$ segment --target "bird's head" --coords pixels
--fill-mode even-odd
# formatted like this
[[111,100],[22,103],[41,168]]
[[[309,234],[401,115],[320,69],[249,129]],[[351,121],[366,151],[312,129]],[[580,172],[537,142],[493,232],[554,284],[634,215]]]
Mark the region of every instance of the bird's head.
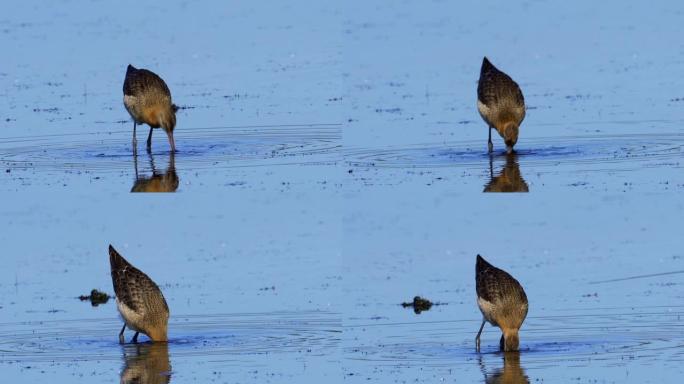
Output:
[[163,112],[164,113],[159,114],[159,124],[165,131],[169,132],[173,132],[176,124],[176,112],[178,108],[175,104],[171,104],[171,106]]
[[518,124],[512,122],[508,122],[504,125],[503,132],[503,136],[507,151],[508,155],[509,154],[513,153],[513,147],[517,142],[518,138],[519,128]]
[[505,352],[513,352],[519,350],[519,335],[517,330],[511,330],[504,333],[501,342],[500,348]]

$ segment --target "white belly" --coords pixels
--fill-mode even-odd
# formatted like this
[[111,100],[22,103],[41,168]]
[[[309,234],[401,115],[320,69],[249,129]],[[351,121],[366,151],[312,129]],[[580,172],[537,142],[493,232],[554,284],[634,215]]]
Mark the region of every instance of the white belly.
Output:
[[124,106],[136,123],[142,124],[141,112],[137,108],[136,97],[131,95],[124,95]]
[[478,297],[478,306],[482,313],[485,320],[486,320],[490,323],[495,326],[499,326],[498,325],[494,319],[493,316],[494,309],[494,305],[490,302]]
[[134,311],[123,303],[117,298],[116,301],[118,310],[122,317],[128,328],[139,332],[143,332],[142,328],[143,322],[143,315]]
[[480,101],[478,99],[477,104],[478,110],[482,116],[484,116],[489,115],[489,111],[490,111],[489,107],[488,107]]

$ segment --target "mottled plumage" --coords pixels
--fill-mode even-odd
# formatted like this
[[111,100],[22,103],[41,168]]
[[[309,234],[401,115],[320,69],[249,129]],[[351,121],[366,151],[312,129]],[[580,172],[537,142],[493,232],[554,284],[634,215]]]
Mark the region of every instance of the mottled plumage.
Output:
[[528,303],[526,295],[520,283],[508,273],[491,265],[477,254],[476,269],[476,288],[478,305],[483,315],[483,321],[476,338],[476,347],[479,351],[480,337],[485,321],[501,328],[503,333],[500,344],[501,349],[505,351],[516,351],[519,347],[518,331],[522,324],[528,312]]
[[517,143],[519,127],[525,116],[525,104],[523,95],[517,83],[506,74],[494,67],[485,56],[482,64],[480,78],[478,84],[478,110],[489,127],[489,139],[488,144],[489,152],[493,151],[493,144],[491,138],[491,127],[495,128],[503,139],[510,154],[513,150],[513,146]]
[[167,327],[169,315],[169,310],[160,288],[147,275],[133,266],[127,261],[110,245],[109,249],[112,281],[116,297],[117,307],[125,323],[124,327],[119,334],[120,342],[123,343],[123,333],[126,326],[136,331],[133,342],[137,341],[138,332],[146,334],[154,341],[167,341]]
[[123,86],[124,100],[124,105],[134,121],[133,145],[135,150],[137,144],[136,135],[136,124],[148,124],[150,128],[147,143],[147,150],[151,152],[151,140],[153,129],[161,127],[167,134],[172,152],[176,150],[173,133],[176,123],[176,112],[178,107],[172,103],[170,90],[164,81],[157,74],[145,69],[137,69],[129,64]]

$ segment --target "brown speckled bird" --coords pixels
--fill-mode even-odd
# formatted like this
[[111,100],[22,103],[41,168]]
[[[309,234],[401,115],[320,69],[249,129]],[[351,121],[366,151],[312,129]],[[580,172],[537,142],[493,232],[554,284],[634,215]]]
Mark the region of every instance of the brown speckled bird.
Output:
[[488,149],[490,153],[494,150],[490,130],[494,127],[503,139],[506,145],[507,152],[511,153],[518,139],[519,127],[525,116],[525,104],[523,95],[517,83],[506,74],[494,67],[485,56],[482,64],[478,87],[478,111],[489,127]]
[[500,340],[500,349],[506,352],[519,350],[519,329],[526,317],[528,310],[528,301],[525,293],[519,282],[508,273],[491,265],[477,254],[476,269],[476,289],[478,306],[483,315],[483,321],[476,337],[476,350],[480,351],[480,336],[486,321],[499,327],[503,334]]
[[129,64],[123,86],[124,100],[124,105],[134,121],[133,144],[135,151],[137,147],[136,128],[137,124],[149,124],[150,130],[147,141],[147,151],[151,152],[151,141],[153,129],[161,127],[166,133],[171,147],[171,151],[175,152],[175,145],[173,133],[176,123],[176,112],[178,108],[172,101],[170,91],[164,80],[154,73],[145,69],[137,69]]
[[123,334],[127,326],[136,332],[132,340],[135,343],[140,332],[149,336],[152,341],[167,342],[167,329],[169,314],[169,309],[162,293],[157,285],[146,274],[134,267],[127,261],[110,245],[109,249],[112,281],[116,297],[117,307],[125,323],[119,334],[119,340],[123,345],[124,341]]

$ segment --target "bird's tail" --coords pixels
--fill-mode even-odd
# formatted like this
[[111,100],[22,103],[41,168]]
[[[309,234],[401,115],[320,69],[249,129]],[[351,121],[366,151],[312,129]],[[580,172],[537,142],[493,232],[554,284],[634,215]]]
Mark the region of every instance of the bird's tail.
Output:
[[110,243],[109,247],[110,263],[112,271],[118,270],[130,265],[113,247]]

